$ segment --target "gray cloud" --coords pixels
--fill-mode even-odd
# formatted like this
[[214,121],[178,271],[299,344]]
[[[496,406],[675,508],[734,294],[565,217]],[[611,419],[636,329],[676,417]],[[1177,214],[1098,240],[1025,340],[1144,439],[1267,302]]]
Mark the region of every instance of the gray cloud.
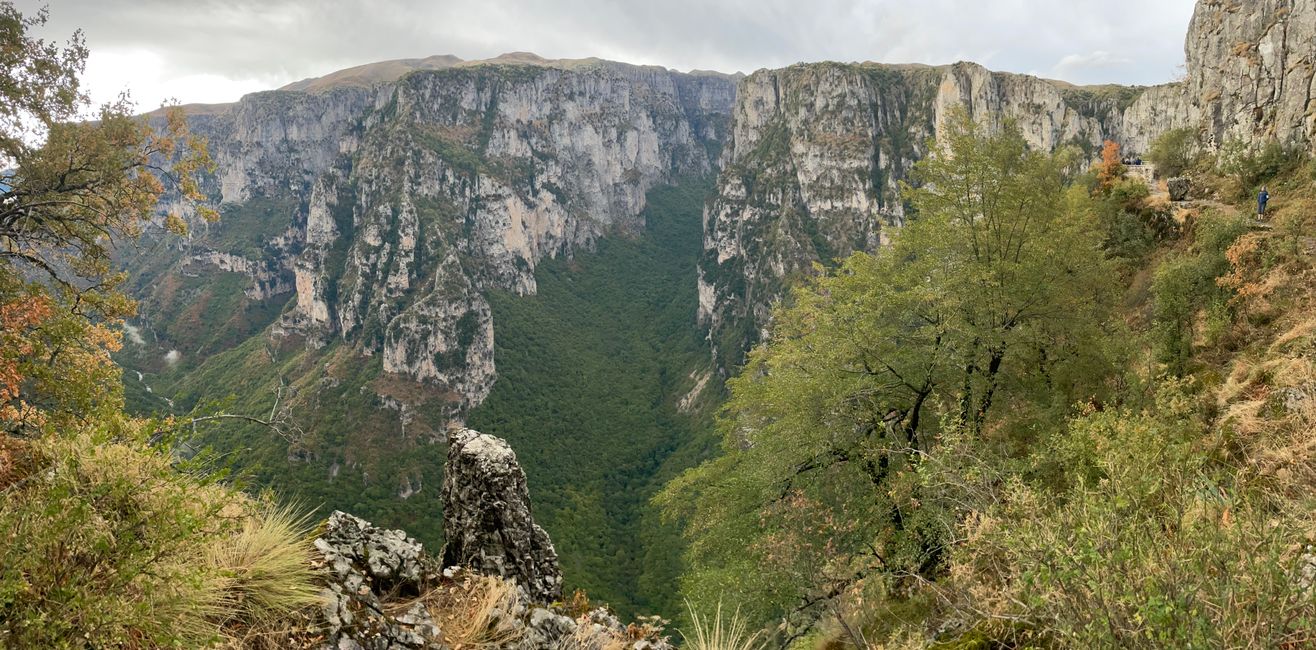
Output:
[[[604,0],[50,0],[51,22],[42,34],[60,38],[81,27],[94,54],[88,81],[95,88],[128,84],[145,104],[171,92],[181,100],[217,100],[222,92],[274,87],[292,81],[371,61],[451,53],[468,60],[521,49],[552,58],[598,57],[672,67],[744,71],[818,60],[945,63],[971,59],[992,68],[1065,79],[1075,83],[1155,84],[1170,80],[1183,59],[1182,44],[1194,0],[903,0]],[[17,0],[20,10],[34,12],[43,0]],[[153,62],[142,71],[132,69],[138,60]]]

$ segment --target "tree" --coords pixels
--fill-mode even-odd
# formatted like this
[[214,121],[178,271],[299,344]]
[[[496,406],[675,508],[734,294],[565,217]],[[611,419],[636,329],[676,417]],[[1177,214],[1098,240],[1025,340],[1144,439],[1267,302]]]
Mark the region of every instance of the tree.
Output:
[[1153,143],[1148,154],[1149,160],[1156,165],[1158,174],[1163,177],[1176,177],[1182,175],[1193,162],[1193,151],[1196,144],[1197,133],[1194,129],[1186,128],[1181,128],[1168,131],[1160,135]]
[[1126,170],[1121,160],[1119,145],[1113,141],[1105,140],[1102,150],[1102,158],[1097,167],[1098,192],[1105,194],[1109,193],[1119,179],[1123,177]]
[[0,349],[0,426],[9,432],[39,426],[52,416],[84,418],[100,405],[116,410],[121,403],[116,370],[108,356],[119,343],[111,325],[133,312],[134,304],[116,289],[124,277],[112,269],[111,254],[114,244],[136,238],[147,224],[157,222],[175,232],[184,232],[185,223],[179,214],[159,214],[160,200],[167,192],[204,219],[214,218],[214,212],[203,205],[197,176],[211,165],[203,142],[190,135],[182,112],[174,108],[154,121],[134,116],[127,97],[101,107],[87,120],[90,104],[78,81],[88,53],[79,32],[64,46],[34,38],[27,32],[46,22],[46,11],[25,18],[10,2],[0,2],[0,164],[6,170],[0,189]]
[[[915,179],[921,186],[904,190],[918,216],[881,251],[853,256],[836,271],[795,292],[793,305],[775,312],[772,338],[753,352],[744,371],[730,382],[731,396],[721,420],[725,455],[682,476],[660,497],[667,510],[687,523],[691,571],[683,585],[692,601],[708,607],[728,589],[759,622],[778,617],[818,615],[828,601],[855,588],[876,589],[882,596],[902,592],[901,583],[935,577],[943,562],[953,509],[921,498],[917,476],[922,460],[935,453],[942,424],[987,446],[1004,424],[1051,407],[1061,410],[1099,388],[1083,377],[1105,377],[1104,326],[1113,302],[1115,276],[1103,254],[1090,199],[1082,188],[1069,188],[1065,173],[1074,154],[1031,152],[1015,126],[988,135],[961,113],[942,132],[936,155],[919,163]],[[1008,415],[997,415],[1003,402],[1014,407]]]

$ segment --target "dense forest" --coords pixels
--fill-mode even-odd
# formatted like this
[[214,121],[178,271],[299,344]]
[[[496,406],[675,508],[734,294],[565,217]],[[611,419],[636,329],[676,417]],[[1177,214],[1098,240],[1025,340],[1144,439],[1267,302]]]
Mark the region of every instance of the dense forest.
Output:
[[674,582],[679,571],[679,533],[661,522],[647,500],[669,479],[709,455],[716,445],[709,428],[716,387],[681,410],[678,403],[695,389],[700,369],[709,365],[708,354],[693,323],[696,306],[694,275],[700,240],[700,210],[710,184],[700,179],[649,192],[644,234],[601,239],[595,252],[544,264],[537,271],[538,293],[530,298],[498,293],[493,299],[498,380],[490,397],[469,416],[470,427],[508,439],[526,468],[536,514],[557,545],[569,587],[583,588],[591,598],[609,603],[619,614],[657,613],[671,617],[682,610]]

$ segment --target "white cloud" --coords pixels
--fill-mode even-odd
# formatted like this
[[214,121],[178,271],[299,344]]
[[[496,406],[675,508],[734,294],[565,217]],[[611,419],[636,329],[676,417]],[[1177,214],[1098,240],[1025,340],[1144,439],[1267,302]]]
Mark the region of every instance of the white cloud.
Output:
[[[1063,57],[1052,69],[1053,75],[1059,78],[1069,78],[1081,73],[1107,71],[1136,64],[1136,60],[1130,56],[1116,54],[1103,50],[1098,50],[1085,54],[1069,54]],[[1112,73],[1111,77],[1118,76]]]
[[160,53],[146,49],[93,51],[87,60],[84,78],[86,89],[94,105],[114,101],[121,93],[128,92],[132,100],[142,110],[153,110],[168,101],[175,100],[185,103],[218,103],[231,101],[244,94],[270,88],[270,82],[257,79],[236,79],[213,73],[182,74],[169,70]]

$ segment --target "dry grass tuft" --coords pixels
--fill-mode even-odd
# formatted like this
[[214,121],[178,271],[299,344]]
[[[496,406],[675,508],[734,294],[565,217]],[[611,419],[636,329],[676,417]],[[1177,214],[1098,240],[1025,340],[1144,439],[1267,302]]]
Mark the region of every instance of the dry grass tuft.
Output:
[[738,608],[729,618],[724,618],[721,603],[717,606],[714,616],[711,620],[700,615],[687,600],[692,630],[691,634],[681,631],[686,647],[690,650],[760,650],[763,646],[759,632],[750,633],[747,623],[741,616]]
[[521,636],[522,630],[513,616],[523,606],[515,583],[498,578],[462,573],[454,580],[435,587],[415,600],[398,605],[399,610],[406,610],[418,601],[424,605],[442,632],[445,642],[455,650],[503,647],[514,644]]
[[236,635],[248,635],[253,631],[276,630],[287,623],[293,613],[320,603],[315,574],[311,565],[313,549],[310,538],[313,527],[306,516],[297,514],[292,507],[267,505],[243,519],[239,529],[231,535],[213,540],[207,553],[206,561],[218,573],[221,607],[225,613],[224,628]]

